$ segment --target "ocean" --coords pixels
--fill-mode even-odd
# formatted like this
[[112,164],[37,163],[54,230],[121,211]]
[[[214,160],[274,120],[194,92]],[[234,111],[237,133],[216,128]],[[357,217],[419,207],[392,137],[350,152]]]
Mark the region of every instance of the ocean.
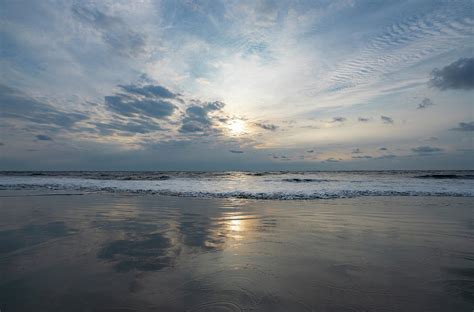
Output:
[[1,172],[0,177],[0,311],[147,311],[452,311],[471,311],[474,306],[474,173],[470,171],[260,172]]
[[7,190],[36,189],[63,190],[95,192],[140,193],[187,197],[224,198],[271,199],[278,200],[348,198],[367,196],[431,196],[474,197],[474,171],[316,171],[294,172],[285,171],[269,172],[241,172],[237,171],[213,172],[148,171],[144,172],[115,171],[24,171],[22,172],[0,172],[0,189]]

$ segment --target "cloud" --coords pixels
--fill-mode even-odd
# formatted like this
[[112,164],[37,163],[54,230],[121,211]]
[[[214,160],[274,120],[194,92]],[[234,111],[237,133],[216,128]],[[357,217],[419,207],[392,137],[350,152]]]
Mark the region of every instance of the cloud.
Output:
[[420,147],[412,148],[411,150],[416,153],[422,155],[432,154],[439,153],[443,151],[445,151],[441,148],[428,146],[418,146]]
[[12,119],[44,125],[56,127],[63,129],[69,129],[79,122],[90,118],[86,115],[79,112],[64,112],[50,105],[37,100],[30,97],[20,91],[4,85],[0,85],[0,100],[1,106],[0,113],[0,117],[6,119]]
[[330,158],[328,158],[324,161],[327,162],[333,162],[331,163],[339,162],[339,160],[332,157]]
[[144,99],[138,99],[130,97],[125,95],[119,94],[120,95],[108,96],[105,97],[105,103],[107,107],[111,110],[124,116],[128,116],[128,117],[144,115],[156,118],[163,118],[168,117],[172,115],[176,107],[175,105],[169,102],[164,100]]
[[113,50],[124,56],[136,56],[144,52],[145,53],[146,41],[144,36],[132,30],[129,25],[120,18],[115,16],[108,15],[95,8],[85,6],[83,3],[77,2],[72,7],[73,16],[85,24],[90,26],[100,34],[104,42],[108,44]]
[[[349,93],[351,89],[356,90],[369,83],[375,84],[381,81],[387,82],[382,77],[385,73],[405,70],[415,65],[446,52],[451,52],[454,46],[459,47],[458,51],[462,51],[464,46],[463,42],[472,36],[472,25],[468,22],[461,22],[461,15],[467,20],[471,20],[466,13],[471,10],[465,5],[456,5],[456,12],[451,10],[455,7],[449,2],[442,5],[438,2],[431,2],[429,12],[418,3],[412,7],[413,11],[399,16],[389,15],[393,23],[381,25],[381,29],[363,41],[367,42],[364,48],[347,51],[348,57],[336,63],[325,76],[320,78],[319,86],[330,92],[334,90]],[[424,47],[429,47],[430,51],[419,53]],[[343,26],[347,27],[347,23],[342,20]],[[406,81],[403,87],[409,85]],[[447,28],[453,32],[446,32]],[[373,26],[372,22],[367,23]],[[359,24],[362,19],[358,19]],[[454,22],[457,26],[453,27]]]
[[104,97],[106,107],[112,111],[127,117],[135,117],[144,116],[161,119],[171,116],[174,112],[177,106],[169,101],[174,99],[178,96],[164,87],[157,85],[148,85],[141,87],[134,85],[118,85],[125,93],[117,93],[113,95]]
[[[109,122],[100,122],[92,123],[97,131],[102,134],[109,135],[119,132],[124,132],[145,134],[151,132],[171,129],[162,128],[156,119],[161,119],[160,123],[166,122],[173,126],[179,125],[178,132],[184,134],[200,133],[202,134],[211,132],[211,130],[218,133],[219,129],[214,127],[214,121],[224,122],[227,118],[221,114],[215,114],[223,109],[225,104],[219,101],[209,102],[202,102],[196,99],[191,100],[184,112],[180,109],[180,116],[174,113],[181,107],[187,103],[181,99],[181,95],[159,85],[148,84],[144,85],[129,84],[127,85],[117,85],[121,90],[112,95],[104,97],[105,107],[109,110],[119,115],[123,118]],[[145,82],[150,83],[150,79]]]
[[314,150],[308,150],[305,152],[310,153],[314,153]]
[[467,90],[474,89],[474,58],[460,58],[460,59],[446,66],[441,69],[434,69],[431,74],[430,85],[441,90],[454,89],[458,89]]
[[229,152],[236,154],[240,154],[244,153],[244,151],[238,150],[229,150]]
[[315,125],[304,125],[306,126],[302,126],[299,128],[306,129],[319,129],[321,128]]
[[388,149],[384,147],[379,148],[380,151],[387,151]]
[[210,130],[213,123],[211,118],[210,113],[222,110],[225,105],[223,102],[216,101],[203,104],[198,101],[186,109],[184,117],[182,120],[182,124],[178,132],[185,133],[189,133],[204,132]]
[[469,132],[474,131],[474,121],[470,121],[472,122],[460,122],[458,127],[454,128],[450,129],[452,130],[457,131]]
[[256,126],[266,130],[272,131],[276,131],[278,128],[279,127],[273,124],[257,123],[255,123]]
[[419,102],[417,109],[424,109],[430,106],[433,106],[434,104],[431,99],[427,98],[424,98],[420,104]]
[[125,123],[115,122],[106,123],[102,122],[93,123],[96,129],[100,134],[107,135],[112,135],[118,131],[122,132],[137,133],[144,134],[152,132],[157,131],[163,130],[160,125],[154,122],[148,121],[142,119],[138,121],[130,121]]
[[368,155],[365,155],[361,156],[352,156],[353,159],[372,159],[373,157]]
[[347,119],[344,117],[333,117],[332,123],[333,122],[341,122],[341,123],[346,121]]
[[284,155],[279,155],[271,154],[270,156],[274,159],[278,159],[286,161],[288,161],[291,159],[288,156]]
[[219,101],[216,101],[212,102],[208,102],[205,106],[206,110],[209,111],[216,111],[221,110],[225,107],[225,103]]
[[391,117],[385,116],[382,115],[381,118],[382,122],[386,124],[393,124],[394,122],[394,121]]
[[197,124],[194,122],[190,122],[188,123],[184,123],[179,130],[182,133],[188,133],[201,132],[205,131],[205,127],[204,127],[201,125]]
[[[456,110],[443,111],[439,99],[424,91],[431,70],[451,63],[466,51],[466,40],[472,37],[469,12],[464,4],[401,2],[397,8],[410,14],[393,14],[397,10],[359,3],[355,6],[344,0],[345,8],[340,4],[301,1],[274,5],[272,1],[264,1],[265,5],[276,9],[272,23],[263,20],[249,9],[253,4],[174,2],[155,3],[146,1],[137,6],[123,3],[71,0],[63,6],[53,2],[31,3],[28,9],[14,1],[9,1],[2,17],[5,22],[1,34],[3,83],[21,87],[29,100],[37,102],[24,109],[0,103],[1,129],[9,155],[23,157],[16,146],[31,144],[46,154],[56,153],[44,144],[30,142],[38,134],[49,134],[55,141],[68,139],[54,148],[77,154],[77,161],[89,166],[111,166],[107,156],[96,162],[83,160],[105,149],[118,158],[123,150],[132,150],[129,160],[118,164],[117,169],[138,163],[135,158],[153,143],[174,140],[193,141],[195,145],[166,153],[158,149],[150,153],[150,168],[167,159],[176,166],[201,163],[217,154],[206,147],[198,157],[194,152],[204,144],[216,146],[229,167],[245,164],[234,160],[243,158],[251,164],[259,150],[267,162],[276,164],[267,153],[287,153],[293,161],[303,154],[309,159],[321,152],[320,161],[334,155],[345,169],[345,160],[358,155],[380,156],[397,151],[393,144],[412,147],[423,145],[463,147],[470,141],[450,142],[449,136],[472,133],[469,125],[469,100],[469,92],[443,92],[443,102],[458,103]],[[402,120],[410,120],[412,112],[427,113],[440,123],[424,120],[403,125]],[[249,123],[239,135],[232,132],[232,122],[238,116]],[[427,107],[428,111],[415,109],[425,96],[430,97],[438,107]],[[412,110],[404,110],[399,99],[410,98],[415,94],[422,94],[417,100],[411,102]],[[424,159],[399,155],[408,164],[428,166]],[[398,120],[396,125],[385,124],[379,118],[384,113]],[[206,104],[211,99],[220,99],[231,105],[221,110],[218,104]],[[361,42],[347,31],[349,19],[351,28],[364,36]],[[294,168],[313,168],[311,162],[294,162]],[[440,134],[440,142],[420,141],[425,137]],[[320,127],[318,131],[299,128],[311,122]],[[62,166],[67,155],[57,153],[57,166]],[[378,150],[382,141],[392,147],[386,153]],[[363,147],[363,153],[350,154],[355,144]],[[292,130],[284,119],[298,120]],[[362,161],[352,161],[355,168],[363,167]],[[37,166],[35,157],[30,158],[31,167]],[[230,152],[241,148],[245,155]],[[315,152],[307,151],[316,141]],[[344,159],[339,159],[340,151],[346,151]],[[177,159],[183,154],[190,154],[189,158]],[[435,62],[448,57],[446,64]],[[269,124],[260,129],[255,123]],[[346,127],[354,121],[359,127]],[[194,97],[203,101],[189,101]],[[331,87],[335,92],[324,92]],[[158,162],[157,154],[163,155]]]
[[388,154],[390,155],[385,155],[377,157],[375,158],[378,159],[393,159],[399,156],[392,154]]
[[140,95],[146,97],[155,97],[160,98],[173,99],[177,97],[178,95],[174,93],[173,93],[166,88],[162,86],[156,85],[147,85],[140,87],[141,86],[131,85],[119,85],[119,87],[125,91],[130,94]]
[[36,139],[40,141],[52,141],[54,140],[50,137],[49,136],[40,134],[41,135],[36,135]]
[[354,149],[353,148],[352,154],[359,154],[363,152],[358,148]]

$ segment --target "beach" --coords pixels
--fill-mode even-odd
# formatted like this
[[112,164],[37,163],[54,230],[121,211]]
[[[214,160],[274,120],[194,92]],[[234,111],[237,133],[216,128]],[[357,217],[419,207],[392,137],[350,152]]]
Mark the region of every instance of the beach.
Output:
[[345,0],[293,1],[289,0],[223,1],[176,0],[114,1],[0,0],[0,312],[214,312],[218,311],[273,312],[474,312],[474,0],[406,1]]
[[228,198],[202,198],[70,190],[0,190],[0,308],[2,312],[20,311],[472,311],[474,304],[474,197],[407,196],[387,196],[308,200],[267,200]]

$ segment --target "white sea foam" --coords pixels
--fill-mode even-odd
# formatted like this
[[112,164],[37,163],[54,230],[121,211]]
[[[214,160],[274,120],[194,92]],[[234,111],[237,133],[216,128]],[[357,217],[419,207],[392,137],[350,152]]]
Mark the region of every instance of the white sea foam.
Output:
[[238,172],[203,173],[187,172],[158,173],[142,172],[137,173],[121,172],[69,172],[57,173],[9,173],[0,175],[0,189],[23,189],[42,188],[68,190],[144,193],[178,196],[203,197],[230,197],[264,199],[304,199],[339,198],[365,196],[451,196],[474,197],[474,182],[471,172],[452,173],[414,172],[275,172],[258,173]]

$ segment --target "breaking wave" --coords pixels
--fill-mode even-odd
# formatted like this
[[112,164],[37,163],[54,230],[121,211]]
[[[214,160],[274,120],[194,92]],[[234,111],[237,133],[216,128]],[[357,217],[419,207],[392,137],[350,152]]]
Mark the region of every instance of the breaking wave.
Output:
[[328,182],[331,180],[325,179],[320,179],[302,178],[286,178],[288,179],[283,179],[281,180],[285,182],[298,183],[303,183],[320,182]]
[[97,172],[0,172],[0,189],[41,189],[140,194],[151,194],[190,197],[273,199],[277,200],[347,198],[367,196],[443,196],[474,197],[474,175],[472,171],[420,171],[324,172],[236,172],[159,172]]
[[410,190],[404,191],[382,190],[324,190],[309,192],[259,192],[237,191],[229,191],[225,192],[221,191],[175,191],[167,189],[138,189],[136,188],[130,189],[115,187],[86,186],[74,185],[48,184],[35,185],[33,184],[22,184],[8,185],[0,184],[0,190],[52,190],[71,191],[90,192],[97,193],[104,192],[108,193],[154,195],[185,197],[202,198],[231,198],[248,199],[271,200],[305,200],[326,199],[349,198],[373,196],[431,196],[454,197],[474,197],[474,194],[469,192],[423,191]]
[[429,174],[427,175],[423,175],[417,176],[414,178],[427,179],[468,179],[466,180],[474,179],[474,175],[467,175],[447,174]]

